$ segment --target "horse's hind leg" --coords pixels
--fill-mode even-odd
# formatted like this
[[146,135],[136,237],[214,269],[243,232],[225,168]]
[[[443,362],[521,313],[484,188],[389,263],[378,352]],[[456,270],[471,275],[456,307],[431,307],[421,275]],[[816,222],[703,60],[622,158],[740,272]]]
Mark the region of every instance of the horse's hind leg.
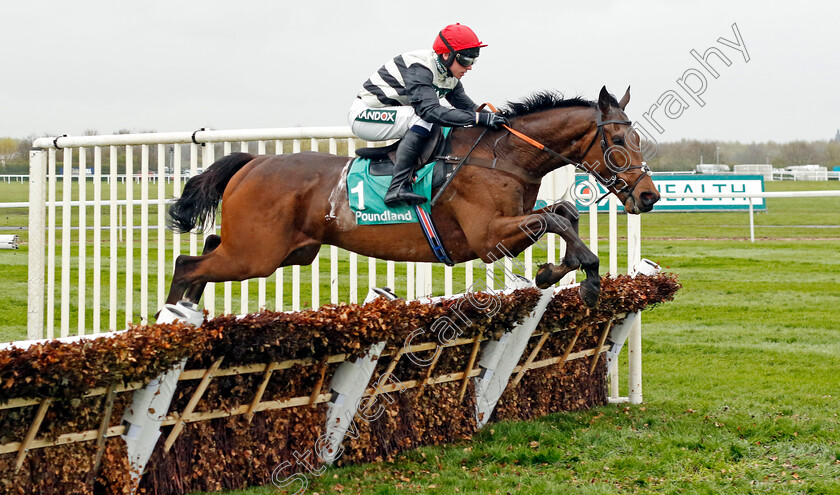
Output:
[[269,249],[255,249],[253,243],[236,243],[242,239],[232,236],[237,241],[225,241],[220,243],[217,235],[207,241],[208,253],[201,256],[179,256],[176,261],[175,274],[169,301],[173,300],[177,302],[179,296],[186,291],[186,296],[193,304],[198,302],[207,283],[212,282],[240,281],[252,278],[270,276],[281,263],[293,264],[308,264],[317,256],[319,244],[300,247],[290,254],[290,248],[279,240],[268,243]]
[[[184,299],[188,300],[194,304],[198,303],[208,282],[200,282],[193,284],[189,287],[184,295]],[[214,234],[206,238],[203,250],[203,255],[209,254],[219,246],[221,242],[221,237]]]
[[219,246],[221,242],[221,237],[217,235],[213,234],[207,237],[203,248],[202,256],[194,256],[182,255],[177,258],[175,264],[175,269],[171,286],[166,302],[168,304],[174,304],[183,298],[197,304],[201,296],[206,285],[206,282],[190,283],[187,276],[191,269]]

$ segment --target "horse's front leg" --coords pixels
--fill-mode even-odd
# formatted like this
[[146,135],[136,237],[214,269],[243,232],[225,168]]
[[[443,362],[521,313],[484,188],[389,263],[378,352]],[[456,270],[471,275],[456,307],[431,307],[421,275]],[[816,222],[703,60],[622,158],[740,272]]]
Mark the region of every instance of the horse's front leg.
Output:
[[580,215],[574,203],[563,200],[559,200],[553,204],[532,212],[535,214],[554,213],[559,215],[568,220],[574,232],[579,235],[579,219]]
[[598,302],[600,291],[599,258],[591,252],[579,236],[578,229],[578,215],[576,209],[567,202],[560,202],[551,206],[549,211],[542,211],[543,220],[531,219],[530,227],[539,229],[545,224],[556,227],[545,230],[557,234],[566,242],[566,250],[563,260],[559,266],[550,263],[542,264],[538,271],[534,282],[541,288],[546,288],[556,283],[569,273],[579,268],[584,271],[586,278],[580,283],[579,290],[581,298],[587,306],[594,307]]
[[[562,217],[567,220],[578,242],[571,243],[567,240],[567,250],[566,255],[559,266],[547,263],[541,266],[537,275],[536,282],[540,287],[553,285],[567,274],[581,267],[588,277],[581,283],[580,290],[582,298],[587,305],[591,307],[596,304],[600,293],[599,260],[583,243],[579,236],[579,213],[574,203],[561,200],[533,212],[537,214],[544,214],[553,213]],[[594,263],[591,261],[594,256]]]
[[548,207],[523,217],[502,217],[491,222],[485,246],[488,254],[478,253],[484,261],[499,259],[506,254],[499,248],[500,244],[515,255],[534,243],[546,233],[555,233],[566,242],[566,252],[560,266],[549,263],[542,265],[538,271],[535,282],[539,288],[546,288],[556,283],[565,275],[580,268],[585,272],[586,278],[580,285],[581,298],[588,307],[596,306],[600,292],[599,258],[589,250],[580,238],[577,231],[577,217],[563,208],[555,208],[556,212]]

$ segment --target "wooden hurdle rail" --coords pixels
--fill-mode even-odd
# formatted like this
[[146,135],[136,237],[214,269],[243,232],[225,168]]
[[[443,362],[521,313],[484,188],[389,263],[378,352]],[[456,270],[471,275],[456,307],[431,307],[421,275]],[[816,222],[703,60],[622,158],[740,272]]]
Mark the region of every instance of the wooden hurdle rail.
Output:
[[[323,389],[327,366],[346,362],[348,355],[337,354],[319,362],[313,359],[291,360],[280,362],[223,368],[217,366],[223,359],[216,360],[210,368],[185,370],[179,377],[178,381],[201,380],[186,409],[180,412],[172,411],[163,422],[164,426],[175,425],[164,444],[167,449],[173,444],[181,430],[177,425],[240,415],[252,415],[259,412],[306,406],[328,402],[333,394]],[[384,385],[378,388],[372,387],[365,388],[365,394],[373,395],[456,382],[461,382],[461,399],[470,379],[478,376],[482,369],[476,365],[477,348],[489,339],[483,338],[458,339],[444,345],[431,342],[417,344],[394,352],[383,352],[379,358],[394,356],[384,374],[391,374],[401,358],[407,353],[411,353],[470,346],[471,356],[468,366],[464,371],[433,376],[435,361],[428,367],[425,378]],[[253,401],[227,410],[219,409],[203,412],[194,412],[211,379],[227,376],[260,373],[265,376]],[[516,379],[510,386],[516,386],[524,374],[530,371],[554,365],[562,367],[565,362],[594,356],[589,369],[594,371],[601,355],[607,351],[604,344],[608,332],[616,320],[623,319],[624,315],[618,315],[617,319],[605,324],[597,347],[571,352],[581,331],[577,331],[563,354],[538,361],[533,361],[550,335],[561,333],[563,329],[532,335],[538,342],[524,363],[515,367]],[[290,368],[296,365],[311,367],[319,366],[320,379],[310,394],[279,400],[262,402],[261,398],[272,372]]]
[[[203,312],[186,301],[162,308],[159,327],[109,334],[120,343],[96,342],[89,356],[113,357],[111,349],[134,349],[118,362],[132,361],[150,372],[132,372],[133,363],[111,375],[92,375],[83,381],[99,388],[71,393],[57,388],[88,358],[86,344],[63,348],[63,343],[49,342],[55,349],[10,355],[4,386],[27,379],[28,359],[41,355],[37,369],[49,368],[50,358],[67,354],[72,364],[44,384],[21,385],[19,396],[0,404],[0,424],[13,428],[0,437],[0,475],[32,490],[94,490],[98,487],[178,494],[208,486],[246,486],[280,480],[284,468],[292,474],[302,472],[301,461],[315,448],[315,465],[392,459],[407,448],[469,439],[490,420],[526,419],[556,411],[574,410],[608,404],[607,377],[625,340],[629,343],[630,401],[641,398],[641,375],[633,376],[634,357],[639,357],[639,311],[648,305],[669,300],[680,286],[671,275],[602,279],[604,293],[600,310],[579,307],[575,285],[539,291],[523,280],[524,292],[504,294],[504,312],[460,313],[460,301],[429,299],[422,309],[406,309],[407,326],[381,324],[404,313],[400,302],[374,301],[369,307],[323,308],[323,324],[305,315],[253,315],[244,320],[228,315],[205,325]],[[65,461],[63,478],[43,478],[40,471],[59,458]],[[184,351],[154,354],[158,342]],[[454,324],[455,313],[468,325],[462,329],[437,323]],[[288,330],[307,331],[299,338],[280,338]],[[349,314],[346,332],[333,328]],[[132,376],[131,382],[119,383],[119,376]],[[255,337],[240,347],[236,339]],[[114,363],[97,357],[94,363]]]
[[[178,375],[177,382],[200,381],[185,408],[180,411],[170,411],[162,421],[161,426],[172,426],[164,444],[166,451],[173,446],[185,424],[246,414],[251,419],[255,413],[298,407],[306,407],[330,401],[334,393],[324,389],[328,367],[347,362],[349,355],[335,354],[320,360],[309,358],[222,368],[223,358],[218,358],[208,369],[185,369]],[[0,455],[17,452],[16,467],[20,468],[28,451],[80,442],[95,441],[98,446],[97,459],[101,456],[106,438],[127,434],[126,425],[110,426],[113,405],[118,395],[143,389],[147,385],[141,381],[93,389],[84,398],[104,396],[102,418],[99,429],[63,434],[55,438],[36,438],[52,399],[15,399],[0,405],[0,410],[39,407],[22,441],[0,444]],[[388,384],[378,388],[367,386],[364,390],[365,394],[374,395],[456,382],[460,382],[460,399],[463,399],[470,378],[477,378],[483,372],[477,361],[480,347],[489,340],[484,337],[457,339],[442,345],[435,342],[425,342],[383,353],[378,358],[393,357],[381,376],[391,375],[399,362],[408,353],[416,354],[439,349],[438,357],[446,350],[468,347],[470,356],[467,367],[463,371],[434,375],[437,358],[425,372],[424,378]],[[516,387],[527,372],[555,365],[562,367],[568,361],[590,358],[590,373],[594,370],[601,355],[607,351],[606,339],[611,328],[625,319],[626,314],[617,314],[603,324],[597,347],[574,350],[581,330],[577,329],[562,354],[539,360],[535,359],[549,338],[567,330],[560,328],[530,335],[527,341],[536,343],[526,358],[511,371],[516,375],[508,386]],[[201,411],[195,411],[211,380],[228,376],[260,373],[263,377],[252,401],[232,408]],[[317,367],[320,378],[309,394],[278,400],[262,401],[263,394],[274,372],[289,369],[295,366]]]

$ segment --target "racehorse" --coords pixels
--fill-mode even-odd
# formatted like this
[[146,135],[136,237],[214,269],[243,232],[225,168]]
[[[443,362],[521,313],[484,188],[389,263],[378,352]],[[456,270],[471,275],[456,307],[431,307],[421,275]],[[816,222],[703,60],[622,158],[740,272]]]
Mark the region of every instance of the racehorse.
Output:
[[[539,288],[548,288],[570,272],[580,268],[587,274],[579,289],[584,304],[596,306],[600,291],[599,260],[579,238],[576,206],[562,201],[534,211],[540,179],[553,170],[571,163],[587,170],[620,199],[627,214],[649,212],[660,197],[642,160],[640,141],[624,111],[630,97],[629,88],[619,102],[602,87],[597,103],[579,98],[564,99],[553,92],[537,93],[500,111],[509,119],[510,127],[496,130],[473,127],[453,129],[450,136],[452,153],[486,166],[462,166],[430,211],[452,262],[459,263],[478,258],[487,263],[520,253],[546,233],[557,233],[567,244],[561,265],[546,263],[539,268],[535,281]],[[280,266],[312,264],[322,244],[334,245],[369,257],[396,261],[437,262],[419,224],[358,225],[348,203],[346,180],[349,158],[322,153],[304,152],[292,154],[256,156],[244,153],[229,154],[186,183],[182,196],[169,207],[169,227],[183,233],[208,225],[222,199],[221,234],[207,236],[202,256],[178,256],[167,302],[173,304],[183,297],[197,304],[207,282],[237,281],[270,275]]]

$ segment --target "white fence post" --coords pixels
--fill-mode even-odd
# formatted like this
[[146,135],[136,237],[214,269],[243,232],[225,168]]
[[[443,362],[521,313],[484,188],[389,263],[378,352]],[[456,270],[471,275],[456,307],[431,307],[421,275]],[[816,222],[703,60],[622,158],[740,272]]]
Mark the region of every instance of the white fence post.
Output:
[[70,320],[70,272],[72,241],[71,221],[72,181],[72,149],[64,148],[63,152],[62,175],[62,201],[61,250],[61,275],[60,322],[60,333],[61,337],[69,336]]
[[47,217],[47,266],[46,287],[47,291],[46,300],[45,338],[54,338],[55,334],[55,292],[56,226],[56,189],[57,185],[56,154],[55,148],[48,151],[48,168]]
[[86,237],[86,218],[87,214],[86,201],[86,185],[87,181],[86,174],[86,148],[79,148],[78,153],[79,174],[78,181],[78,200],[79,204],[78,215],[78,285],[80,289],[77,294],[78,299],[77,308],[77,313],[78,331],[80,335],[85,334],[86,322],[86,271],[87,248]]
[[606,355],[606,361],[608,372],[610,375],[610,393],[609,402],[614,403],[628,402],[630,400],[626,397],[619,397],[618,379],[617,375],[618,367],[618,357],[625,344],[632,329],[636,327],[637,321],[640,317],[640,312],[628,314],[623,321],[619,324],[614,325],[609,334],[609,341],[612,343]]
[[[215,297],[216,283],[208,282],[204,292],[204,307],[208,310],[211,315],[215,314]],[[203,170],[207,170],[215,161],[215,143],[210,143],[204,144],[201,161]],[[215,218],[210,218],[210,227],[208,235],[215,234],[216,223]],[[202,239],[202,244],[201,248],[203,251],[203,243],[204,239]]]
[[46,205],[45,201],[47,154],[46,150],[32,149],[30,153],[29,212],[28,285],[27,322],[27,339],[32,340],[44,338],[44,313],[46,241]]
[[749,197],[749,212],[750,234],[750,240],[753,244],[755,242],[754,225],[754,212],[753,199]]
[[165,300],[167,288],[165,284],[166,268],[166,228],[165,211],[166,167],[165,163],[166,159],[166,150],[164,144],[158,144],[157,149],[157,175],[158,181],[156,206],[157,204],[157,233],[158,239],[157,246],[158,250],[157,263],[157,289],[156,308],[163,307]]
[[109,302],[108,306],[109,310],[109,320],[108,329],[115,330],[117,326],[117,295],[118,274],[117,270],[118,246],[119,231],[118,226],[118,207],[117,203],[118,189],[118,175],[117,170],[118,154],[116,146],[109,146],[109,196],[110,202],[109,213],[110,217],[109,226],[109,241],[110,245],[109,256]]
[[141,164],[139,181],[141,186],[140,209],[141,218],[140,223],[140,312],[141,324],[148,324],[149,282],[149,197],[149,177],[150,168],[149,164],[150,160],[149,145],[145,144],[141,146]]
[[101,319],[102,305],[101,305],[102,261],[102,159],[102,147],[94,147],[94,173],[93,177],[94,191],[94,206],[93,215],[94,219],[93,246],[94,259],[93,272],[93,310],[92,329],[94,334],[100,333],[102,328]]
[[[641,315],[639,315],[630,329],[628,339],[628,350],[629,396],[629,403],[634,404],[640,404],[642,400],[642,364],[641,331]],[[628,214],[628,273],[633,275],[641,259],[641,220],[640,215]]]
[[134,298],[133,300],[134,278],[134,194],[133,186],[134,164],[134,150],[132,146],[126,146],[125,171],[126,179],[124,183],[126,193],[125,225],[125,325],[131,324],[133,319]]

